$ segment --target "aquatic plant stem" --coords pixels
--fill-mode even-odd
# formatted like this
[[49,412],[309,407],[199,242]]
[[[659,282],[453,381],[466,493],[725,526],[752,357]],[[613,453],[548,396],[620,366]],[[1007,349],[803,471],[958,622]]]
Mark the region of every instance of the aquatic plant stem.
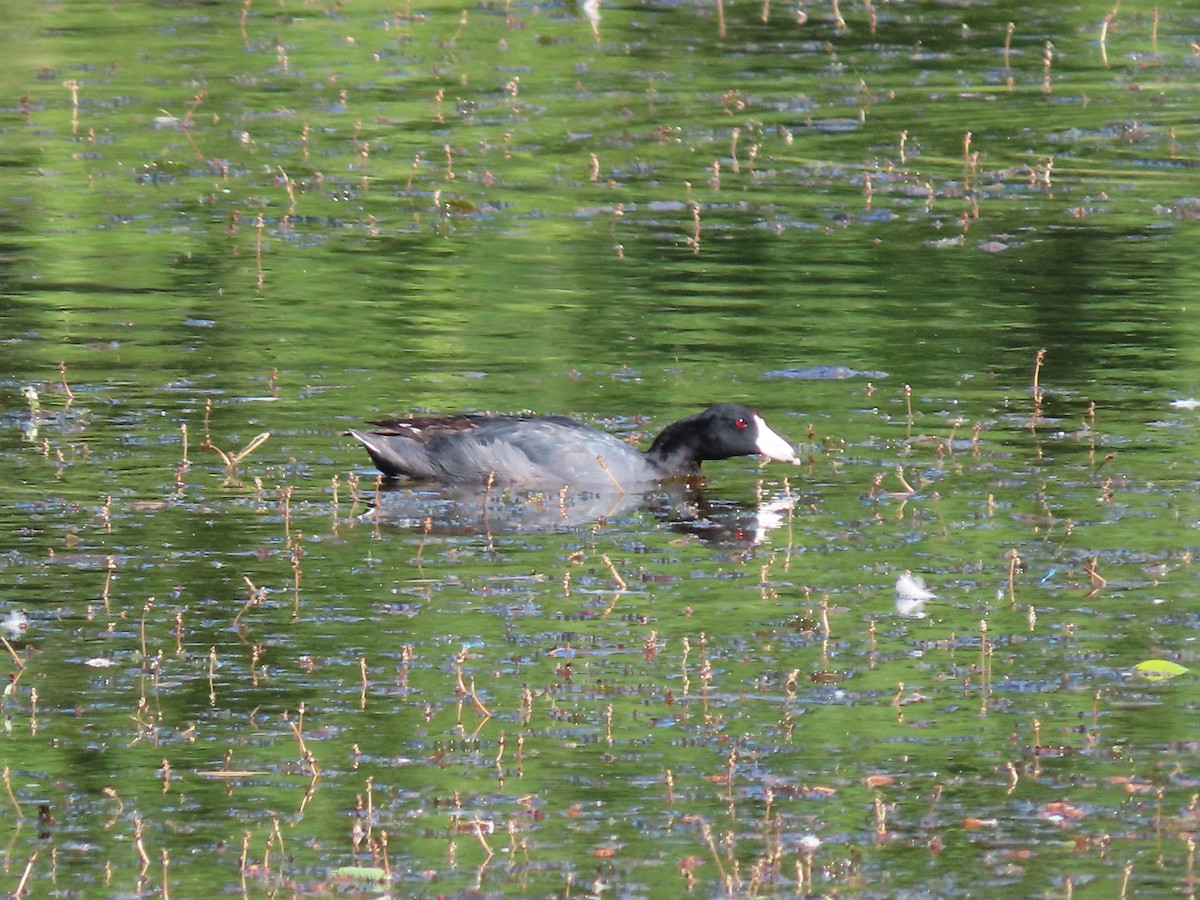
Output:
[[232,624],[236,630],[239,626],[242,618],[249,609],[260,604],[265,600],[266,592],[266,588],[257,588],[247,575],[242,577],[248,589],[248,596],[246,602],[236,615]]
[[239,18],[239,25],[242,42],[243,50],[250,50],[250,43],[246,26],[247,19],[252,5],[252,0],[244,0]]
[[[25,668],[25,663],[19,656],[7,639],[2,635],[0,635],[0,641],[8,652],[20,671]],[[5,774],[7,779],[7,769],[5,769]],[[9,682],[10,686],[13,682]]]
[[78,135],[79,119],[79,82],[75,79],[70,79],[63,82],[63,86],[70,92],[72,109],[71,120],[71,129],[72,135]]
[[305,704],[301,703],[298,709],[297,719],[288,722],[292,731],[297,740],[299,749],[302,757],[309,767],[314,780],[321,773],[314,756],[307,746],[302,733],[305,710]]
[[1115,19],[1117,13],[1117,9],[1115,6],[1112,11],[1103,16],[1099,37],[1099,46],[1102,64],[1105,68],[1109,68],[1109,62],[1107,52],[1107,38],[1110,25]]
[[619,591],[623,591],[627,590],[627,584],[618,571],[608,554],[602,554],[602,560],[608,569],[610,574],[617,585]]
[[6,793],[16,813],[18,820],[24,819],[24,814],[22,809],[13,792],[9,767],[5,766],[0,774],[0,778],[2,778]]
[[65,361],[60,361],[58,368],[59,368],[60,377],[62,386],[68,398],[68,407],[74,401],[75,396],[68,382],[66,374],[67,368]]
[[1015,576],[1020,564],[1020,558],[1015,549],[1010,551],[1010,560],[1008,578],[1008,591],[1010,603],[1010,608],[1015,608]]
[[265,222],[263,214],[259,212],[256,217],[255,253],[256,271],[256,287],[258,291],[262,291],[264,286],[265,278],[263,266],[263,236],[265,228]]
[[216,647],[211,645],[208,657],[208,669],[209,697],[210,707],[215,709],[216,705],[215,678],[218,665]]
[[11,896],[17,900],[26,896],[26,888],[33,870],[34,865],[40,852],[40,848],[33,851],[26,864],[19,881]]
[[1032,383],[1033,398],[1034,406],[1030,421],[1031,429],[1036,421],[1041,418],[1044,398],[1044,392],[1040,384],[1040,372],[1044,363],[1047,351],[1044,347],[1036,352]]
[[304,548],[301,543],[303,536],[302,531],[296,531],[291,553],[293,574],[293,588],[294,598],[293,619],[299,619],[300,597],[300,589],[302,578],[301,562],[305,554]]

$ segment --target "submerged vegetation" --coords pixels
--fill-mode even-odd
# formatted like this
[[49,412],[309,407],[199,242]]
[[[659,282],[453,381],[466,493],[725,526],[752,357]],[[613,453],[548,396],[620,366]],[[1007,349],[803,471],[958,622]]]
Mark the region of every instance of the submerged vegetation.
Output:
[[[233,5],[45,4],[14,11],[0,40],[2,284],[0,624],[4,660],[0,880],[11,895],[699,896],[1184,894],[1193,893],[1200,796],[1195,749],[1197,453],[1196,196],[1196,17],[1186,9],[894,3],[400,6],[247,2]],[[681,414],[722,398],[753,402],[801,451],[801,470],[714,463],[702,496],[663,491],[633,503],[566,493],[464,495],[382,482],[340,432],[372,416],[478,409],[570,413],[639,443]]]

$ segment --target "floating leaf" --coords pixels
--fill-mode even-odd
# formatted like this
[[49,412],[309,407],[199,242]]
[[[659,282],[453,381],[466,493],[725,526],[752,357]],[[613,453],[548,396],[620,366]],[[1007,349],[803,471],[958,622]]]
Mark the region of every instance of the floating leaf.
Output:
[[999,821],[994,818],[987,818],[967,817],[963,819],[963,826],[968,829],[972,829],[995,828],[999,827]]
[[384,881],[390,878],[389,874],[386,870],[376,867],[344,866],[335,870],[332,874],[335,879],[342,880],[365,881]]
[[1146,679],[1153,681],[1163,681],[1188,672],[1188,668],[1167,660],[1146,660],[1134,666],[1134,671]]

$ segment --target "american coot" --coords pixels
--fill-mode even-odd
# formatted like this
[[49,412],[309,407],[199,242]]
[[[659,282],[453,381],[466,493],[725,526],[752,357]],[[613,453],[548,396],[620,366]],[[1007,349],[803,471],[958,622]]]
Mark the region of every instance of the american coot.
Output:
[[349,434],[364,445],[377,468],[388,476],[400,475],[446,483],[491,483],[521,487],[614,486],[624,492],[668,479],[699,476],[701,461],[756,454],[793,465],[799,461],[792,447],[769,427],[757,411],[739,404],[718,404],[666,427],[644,453],[617,437],[565,417],[479,414],[372,422],[373,431],[349,430]]

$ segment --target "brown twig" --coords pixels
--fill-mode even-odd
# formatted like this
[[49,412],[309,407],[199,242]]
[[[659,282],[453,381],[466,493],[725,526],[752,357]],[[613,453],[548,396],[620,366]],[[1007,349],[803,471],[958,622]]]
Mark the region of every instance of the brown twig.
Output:
[[1033,380],[1032,384],[1034,407],[1031,419],[1031,427],[1034,422],[1041,417],[1044,397],[1044,392],[1040,384],[1040,372],[1044,362],[1047,350],[1043,348],[1037,351],[1033,375]]
[[68,406],[76,398],[69,384],[66,376],[67,368],[65,361],[60,361],[59,366],[59,371],[62,385],[68,399]]
[[40,848],[34,850],[27,862],[20,879],[12,895],[17,900],[25,896],[26,888],[33,870],[34,865],[39,854]]

